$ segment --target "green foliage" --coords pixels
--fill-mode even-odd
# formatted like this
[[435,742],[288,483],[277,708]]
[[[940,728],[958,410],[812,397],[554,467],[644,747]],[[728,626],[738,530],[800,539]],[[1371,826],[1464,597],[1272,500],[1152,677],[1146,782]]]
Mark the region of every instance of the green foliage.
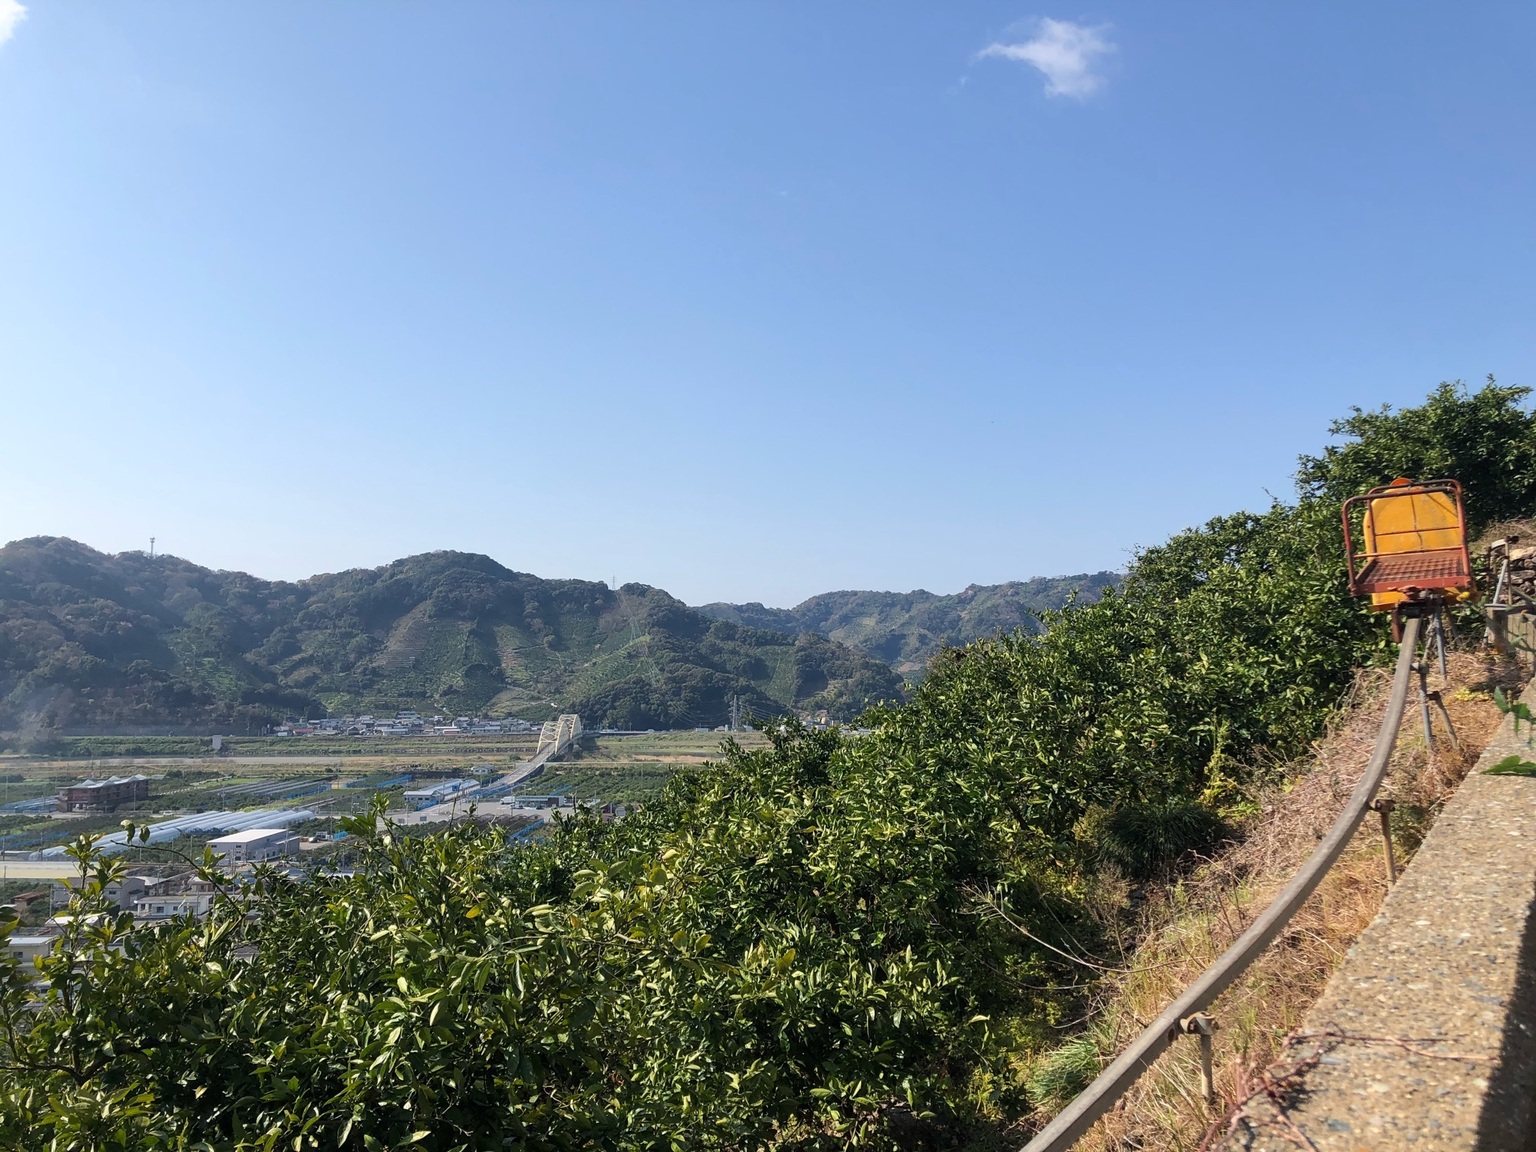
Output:
[[575,762],[563,761],[552,764],[540,777],[538,787],[550,790],[569,789],[568,794],[575,799],[626,802],[649,801],[662,789],[677,769],[673,765],[653,763],[608,763],[597,766]]
[[944,646],[956,647],[1019,629],[1039,631],[1039,613],[1063,608],[1074,597],[1091,603],[1107,588],[1117,587],[1123,579],[1120,573],[1100,572],[1060,577],[1045,577],[990,586],[971,585],[956,595],[938,595],[921,590],[910,592],[839,591],[816,595],[792,609],[770,609],[759,603],[702,605],[697,611],[716,619],[793,634],[811,632],[830,638],[891,665],[909,678],[920,678],[930,659]]
[[1303,456],[1297,478],[1304,493],[1336,502],[1401,476],[1413,479],[1456,478],[1464,485],[1468,521],[1474,533],[1495,521],[1529,515],[1536,507],[1536,415],[1522,405],[1531,389],[1496,385],[1491,375],[1483,388],[1471,393],[1460,381],[1441,384],[1422,405],[1394,412],[1388,405],[1370,412],[1359,408],[1331,426],[1331,433],[1353,438],[1349,444],[1328,446],[1320,457]]
[[1536,722],[1536,718],[1527,704],[1523,701],[1511,701],[1501,686],[1495,688],[1493,694],[1493,702],[1501,712],[1512,717],[1512,729],[1515,734],[1519,733],[1520,725],[1522,721],[1529,725]]
[[1228,831],[1220,816],[1196,801],[1178,798],[1169,798],[1143,803],[1129,803],[1116,810],[1087,818],[1086,838],[1095,859],[1100,863],[1113,865],[1128,877],[1139,880],[1151,879],[1173,862],[1193,852],[1207,853],[1217,846]]
[[52,750],[53,755],[63,758],[203,756],[210,754],[210,740],[205,736],[160,737],[150,736],[127,737],[97,736],[57,737]]
[[880,715],[881,724],[907,747],[941,758],[943,772],[956,772],[964,762],[979,762],[995,775],[1018,822],[1049,848],[1072,841],[1073,828],[1094,807],[1112,811],[1127,801],[1201,797],[1224,767],[1290,758],[1304,750],[1358,664],[1383,654],[1387,638],[1342,587],[1339,544],[1331,511],[1311,502],[1294,507],[1277,505],[1266,514],[1222,518],[1138,556],[1122,593],[1047,617],[1049,628],[1041,637],[1019,633],[947,653],[932,669],[909,707]]
[[1100,1073],[1102,1061],[1098,1046],[1093,1037],[1085,1034],[1074,1038],[1047,1053],[1035,1063],[1026,1082],[1026,1090],[1029,1100],[1038,1107],[1054,1111],[1060,1109],[1087,1086]]
[[[397,1147],[414,1140],[421,1148],[754,1146],[774,1137],[793,1146],[835,1148],[880,1142],[893,1107],[963,1125],[976,1111],[965,1090],[965,1070],[999,1058],[990,1046],[989,1012],[1022,1008],[1021,985],[1051,983],[1061,966],[997,920],[982,919],[961,893],[1006,881],[1009,828],[984,818],[987,796],[893,764],[834,735],[789,731],[764,752],[732,751],[726,765],[679,780],[650,808],[615,829],[578,819],[534,847],[515,849],[498,831],[463,827],[432,838],[371,835],[372,817],[350,823],[364,853],[358,876],[293,885],[268,874],[219,902],[209,919],[134,932],[102,912],[100,893],[115,866],[81,853],[96,878],[72,907],[77,927],[42,966],[47,989],[36,1004],[13,961],[7,969],[2,1060],[15,1074],[0,1087],[0,1140],[105,1146]],[[1028,915],[1042,897],[1023,892],[1014,903]]]
[[1509,755],[1485,770],[1482,774],[1495,775],[1536,776],[1536,765],[1523,759],[1518,755]]

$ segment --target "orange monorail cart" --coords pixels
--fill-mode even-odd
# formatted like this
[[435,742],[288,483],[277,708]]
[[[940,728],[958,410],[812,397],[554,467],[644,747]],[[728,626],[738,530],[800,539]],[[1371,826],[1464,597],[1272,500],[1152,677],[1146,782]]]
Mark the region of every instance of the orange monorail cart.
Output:
[[[1342,514],[1351,593],[1371,596],[1373,610],[1391,610],[1404,603],[1445,604],[1469,600],[1475,592],[1467,541],[1461,486],[1456,480],[1436,480],[1419,483],[1402,478],[1345,501]],[[1356,550],[1355,522],[1358,516],[1364,547]]]
[[[1350,593],[1370,596],[1372,610],[1392,612],[1394,638],[1402,640],[1402,616],[1410,614],[1428,617],[1424,656],[1432,646],[1437,653],[1442,683],[1446,680],[1446,607],[1472,599],[1477,592],[1471,566],[1461,485],[1452,479],[1417,482],[1401,478],[1344,501],[1342,517]],[[1429,691],[1426,681],[1427,659],[1416,660],[1426,740],[1432,746],[1429,705],[1435,703],[1450,729],[1450,720],[1438,693]]]

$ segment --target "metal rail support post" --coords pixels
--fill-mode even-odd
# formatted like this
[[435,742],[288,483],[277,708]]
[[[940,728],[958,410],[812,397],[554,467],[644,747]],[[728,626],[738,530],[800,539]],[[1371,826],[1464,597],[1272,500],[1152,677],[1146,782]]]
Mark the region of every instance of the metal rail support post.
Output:
[[[1453,749],[1460,750],[1459,740],[1440,691],[1428,687],[1429,655],[1430,640],[1426,640],[1425,658],[1415,660],[1413,666],[1417,675],[1421,715],[1427,751],[1433,757],[1434,751],[1431,712],[1431,704],[1438,711],[1447,731]],[[1445,676],[1444,665],[1444,652],[1442,647],[1440,654],[1443,681]]]
[[1433,737],[1430,707],[1430,691],[1427,685],[1428,663],[1422,660],[1415,660],[1413,666],[1418,678],[1419,701],[1424,738],[1428,753],[1433,757]]
[[1180,1021],[1180,1029],[1186,1034],[1196,1034],[1199,1039],[1201,1068],[1201,1086],[1202,1096],[1208,1107],[1214,1107],[1216,1102],[1213,1068],[1213,1036],[1216,1026],[1214,1017],[1204,1012],[1200,1012]]
[[1453,749],[1460,751],[1459,739],[1447,709],[1444,703],[1442,693],[1438,690],[1430,692],[1430,698],[1438,710],[1445,725]]
[[1488,625],[1485,639],[1499,654],[1510,654],[1513,650],[1508,640],[1507,611],[1512,606],[1507,596],[1509,565],[1509,550],[1518,540],[1519,536],[1511,536],[1494,542],[1488,549],[1487,559],[1490,570],[1498,556],[1498,575],[1492,597],[1486,604]]
[[1372,802],[1370,807],[1379,814],[1381,830],[1383,841],[1386,872],[1389,886],[1395,884],[1397,873],[1390,821],[1391,814],[1395,807],[1395,801],[1389,797],[1383,797]]

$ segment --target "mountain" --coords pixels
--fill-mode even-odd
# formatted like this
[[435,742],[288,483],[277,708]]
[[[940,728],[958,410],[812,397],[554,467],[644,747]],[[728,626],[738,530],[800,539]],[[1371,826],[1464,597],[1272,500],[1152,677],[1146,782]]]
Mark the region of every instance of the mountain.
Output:
[[510,570],[484,555],[437,552],[296,582],[270,581],[239,572],[212,571],[176,557],[102,553],[65,538],[35,537],[0,548],[0,730],[111,728],[187,725],[250,731],[285,716],[421,710],[544,718],[558,711],[579,711],[589,726],[660,728],[724,723],[732,694],[756,715],[822,708],[847,719],[874,700],[899,698],[901,682],[888,666],[825,637],[708,618],[659,589],[633,583],[615,591],[598,582],[544,579]]
[[940,646],[956,646],[1020,628],[1039,630],[1035,613],[1062,607],[1075,591],[1084,601],[1095,601],[1107,587],[1117,586],[1123,578],[1119,573],[1103,571],[1069,576],[1038,578],[989,586],[973,585],[954,595],[939,595],[922,590],[910,592],[838,591],[816,595],[791,609],[768,608],[759,603],[711,603],[696,609],[708,618],[790,634],[814,632],[886,663],[905,676],[919,675]]

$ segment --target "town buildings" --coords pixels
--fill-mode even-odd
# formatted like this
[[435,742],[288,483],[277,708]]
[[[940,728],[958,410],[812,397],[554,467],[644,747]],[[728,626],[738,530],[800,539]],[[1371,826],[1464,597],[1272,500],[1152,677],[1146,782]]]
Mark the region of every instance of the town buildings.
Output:
[[21,963],[23,972],[31,972],[35,960],[51,951],[56,937],[52,935],[26,934],[12,934],[5,943],[6,953]]
[[[137,901],[160,882],[155,878],[138,875],[126,875],[110,882],[102,894],[121,911],[132,911]],[[67,904],[82,882],[78,877],[64,878],[54,887],[51,901],[54,908],[60,908]]]
[[186,916],[202,919],[208,915],[216,895],[212,890],[158,894],[141,898],[136,902],[134,911],[137,921],[151,921]]
[[442,716],[424,717],[413,711],[401,711],[392,718],[376,717],[369,715],[328,718],[281,725],[271,735],[296,737],[311,736],[398,737],[418,735],[452,736],[465,735],[492,735],[534,732],[538,726],[519,719],[492,719],[480,717],[460,716],[451,720]]

